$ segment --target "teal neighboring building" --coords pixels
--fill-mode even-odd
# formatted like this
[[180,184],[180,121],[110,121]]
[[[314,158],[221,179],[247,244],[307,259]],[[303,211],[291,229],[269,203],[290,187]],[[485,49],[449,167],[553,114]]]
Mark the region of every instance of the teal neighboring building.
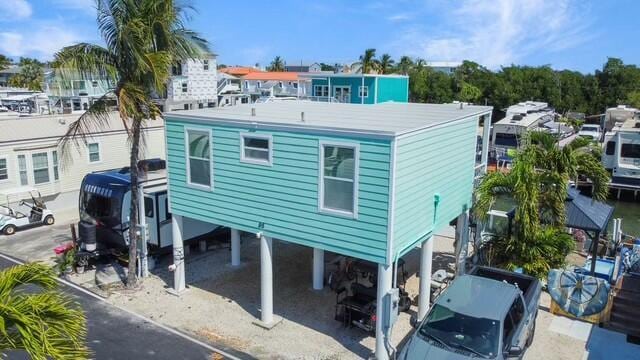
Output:
[[409,76],[400,75],[363,74],[339,73],[322,73],[320,74],[308,74],[300,75],[301,77],[311,78],[311,95],[316,98],[321,99],[328,99],[332,98],[341,103],[364,104],[374,104],[388,102],[390,101],[404,103],[408,102],[409,94]]
[[[231,228],[232,264],[240,262],[240,231],[253,234],[260,240],[261,258],[261,322],[269,325],[275,321],[272,312],[272,240],[277,239],[313,249],[313,288],[323,288],[325,251],[378,263],[378,303],[390,291],[393,265],[398,259],[417,246],[422,246],[425,262],[430,263],[432,236],[457,217],[466,216],[471,205],[475,168],[477,128],[481,118],[490,116],[492,107],[454,104],[416,104],[397,101],[407,77],[364,76],[365,84],[372,86],[384,85],[390,92],[379,89],[369,94],[388,101],[369,106],[311,101],[289,101],[165,113],[169,199],[174,225],[174,262],[183,264],[181,249],[182,217],[191,218]],[[381,327],[376,333],[377,352],[384,347]],[[184,281],[184,269],[176,271],[176,285]],[[430,283],[430,271],[421,268],[421,279]],[[330,80],[351,81],[351,77],[339,76]],[[378,318],[382,319],[383,306],[378,306]]]

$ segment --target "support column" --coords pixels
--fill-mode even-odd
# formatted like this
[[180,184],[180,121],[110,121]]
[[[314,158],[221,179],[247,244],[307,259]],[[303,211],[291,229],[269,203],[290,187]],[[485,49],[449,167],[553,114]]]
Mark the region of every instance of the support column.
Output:
[[183,217],[179,215],[173,214],[172,219],[173,255],[174,287],[171,292],[175,295],[180,295],[186,290],[185,273],[184,253],[183,240]]
[[491,114],[484,115],[483,130],[482,147],[481,158],[481,162],[484,166],[484,173],[488,172],[487,171],[490,140],[491,118]]
[[418,321],[420,321],[424,318],[428,311],[430,302],[430,289],[432,270],[433,243],[434,241],[433,236],[424,242],[421,247],[421,251],[419,275],[420,279],[419,288]]
[[317,248],[313,248],[313,290],[322,290],[324,281],[324,250]]
[[595,271],[597,258],[598,244],[599,246],[600,231],[595,231],[595,236],[592,240],[592,254],[590,270],[590,274],[591,276],[595,276]]
[[261,267],[261,320],[263,324],[269,324],[273,323],[273,274],[272,261],[273,263],[272,254],[272,238],[262,235],[260,239]]
[[241,261],[240,260],[241,248],[240,235],[240,231],[236,229],[231,229],[231,265],[234,266],[239,266]]
[[138,192],[139,196],[138,203],[138,212],[139,216],[138,226],[138,230],[140,234],[138,238],[139,242],[139,253],[138,251],[140,262],[140,275],[143,277],[149,277],[148,250],[147,227],[146,218],[145,199],[142,185],[140,185]]
[[385,344],[389,335],[388,333],[390,329],[385,327],[385,319],[388,319],[390,314],[384,314],[384,299],[391,289],[392,285],[392,275],[393,271],[391,265],[378,264],[377,295],[376,318],[376,334],[375,338],[376,342],[375,353],[376,360],[389,360],[389,353]]

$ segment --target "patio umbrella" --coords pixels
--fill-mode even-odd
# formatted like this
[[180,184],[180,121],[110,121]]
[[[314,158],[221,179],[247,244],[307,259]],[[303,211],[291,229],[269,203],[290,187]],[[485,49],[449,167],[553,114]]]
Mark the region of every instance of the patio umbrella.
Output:
[[607,304],[610,287],[609,283],[604,280],[571,270],[558,270],[554,269],[549,272],[548,279],[548,286],[549,292],[552,298],[564,311],[577,317],[593,315],[603,311]]

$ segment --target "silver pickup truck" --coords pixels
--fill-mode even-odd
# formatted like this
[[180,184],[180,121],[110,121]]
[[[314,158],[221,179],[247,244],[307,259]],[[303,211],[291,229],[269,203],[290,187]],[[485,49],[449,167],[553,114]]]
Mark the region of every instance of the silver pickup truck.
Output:
[[416,318],[412,322],[417,330],[399,354],[398,359],[407,360],[429,359],[452,360],[477,358],[496,359],[520,359],[533,340],[541,288],[538,278],[489,267],[475,267],[470,273],[457,277],[437,299],[424,319],[418,323]]

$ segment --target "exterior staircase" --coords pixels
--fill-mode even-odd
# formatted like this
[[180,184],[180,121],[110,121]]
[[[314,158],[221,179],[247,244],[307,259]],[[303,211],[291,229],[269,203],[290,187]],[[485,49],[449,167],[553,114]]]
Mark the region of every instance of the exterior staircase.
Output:
[[626,274],[618,280],[617,289],[613,298],[613,302],[610,315],[609,327],[613,330],[615,330],[636,338],[640,338],[640,276]]

